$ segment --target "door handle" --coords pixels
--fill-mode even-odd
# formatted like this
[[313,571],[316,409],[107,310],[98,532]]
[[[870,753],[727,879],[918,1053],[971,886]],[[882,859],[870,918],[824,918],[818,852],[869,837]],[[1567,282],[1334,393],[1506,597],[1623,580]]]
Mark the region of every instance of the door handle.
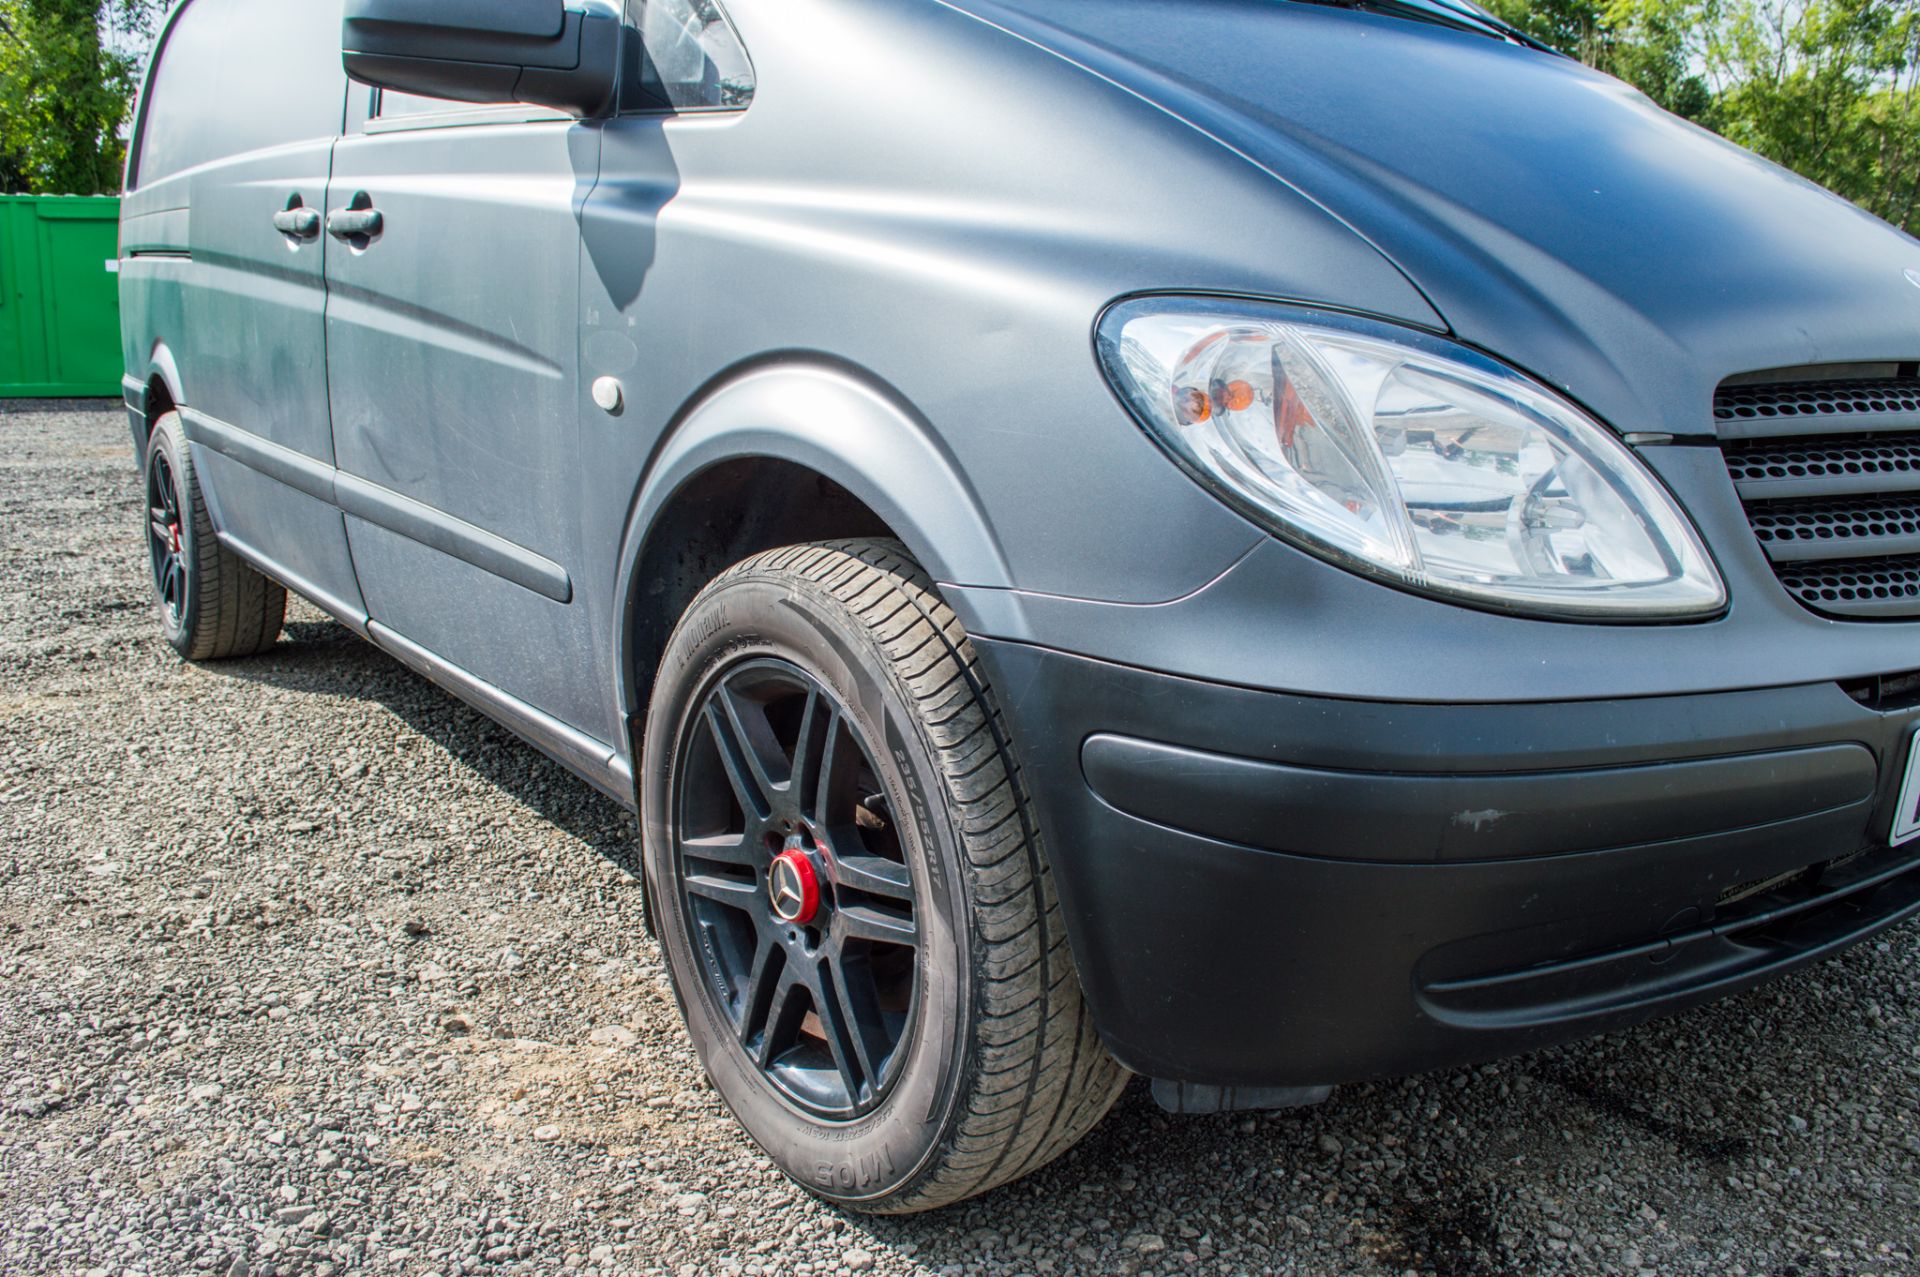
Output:
[[305,207],[293,207],[277,213],[273,216],[273,224],[278,231],[298,239],[313,239],[320,233],[322,218],[319,210]]
[[326,220],[326,229],[329,234],[338,239],[370,238],[382,232],[384,221],[383,215],[379,210],[371,208],[344,208],[331,211]]

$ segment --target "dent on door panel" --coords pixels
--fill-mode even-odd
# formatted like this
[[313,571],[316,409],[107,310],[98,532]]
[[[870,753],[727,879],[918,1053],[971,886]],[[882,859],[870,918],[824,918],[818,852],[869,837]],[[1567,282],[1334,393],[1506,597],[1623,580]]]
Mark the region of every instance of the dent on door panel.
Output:
[[328,261],[328,367],[340,477],[336,486],[367,608],[377,622],[483,682],[600,741],[615,738],[605,690],[610,681],[606,602],[573,593],[581,546],[578,359],[579,209],[598,172],[599,133],[588,125],[504,118],[499,122],[397,129],[344,138],[337,146],[328,209],[366,208],[382,215],[378,234],[334,242]]

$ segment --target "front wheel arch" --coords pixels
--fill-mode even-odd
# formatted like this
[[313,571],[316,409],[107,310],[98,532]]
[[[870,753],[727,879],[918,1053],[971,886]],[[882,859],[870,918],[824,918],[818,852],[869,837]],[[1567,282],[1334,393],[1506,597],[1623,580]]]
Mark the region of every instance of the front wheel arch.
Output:
[[758,552],[799,541],[854,537],[890,537],[900,540],[938,583],[996,588],[1013,585],[1005,557],[975,494],[926,421],[887,387],[841,365],[815,361],[756,367],[708,391],[681,415],[657,448],[635,495],[622,543],[616,593],[621,612],[613,633],[617,707],[634,759],[659,657],[668,635],[699,590],[730,566]]

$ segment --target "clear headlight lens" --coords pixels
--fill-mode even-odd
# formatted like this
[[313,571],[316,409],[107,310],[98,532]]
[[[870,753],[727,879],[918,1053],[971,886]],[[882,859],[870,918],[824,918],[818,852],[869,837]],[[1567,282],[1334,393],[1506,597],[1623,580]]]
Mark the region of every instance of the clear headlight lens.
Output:
[[1661,485],[1611,432],[1554,394],[1475,352],[1408,330],[1327,315],[1224,302],[1145,299],[1115,307],[1103,321],[1099,346],[1108,374],[1143,422],[1176,459],[1237,508],[1270,530],[1355,568],[1421,590],[1509,610],[1549,615],[1631,619],[1695,616],[1719,611],[1725,604],[1725,588],[1691,525]]

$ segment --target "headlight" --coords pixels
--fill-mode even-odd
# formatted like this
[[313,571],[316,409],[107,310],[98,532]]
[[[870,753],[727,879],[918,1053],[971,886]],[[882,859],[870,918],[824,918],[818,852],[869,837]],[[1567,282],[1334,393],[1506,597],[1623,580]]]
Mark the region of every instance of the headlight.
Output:
[[1352,568],[1417,590],[1516,612],[1596,618],[1643,619],[1698,616],[1722,609],[1726,592],[1695,531],[1665,490],[1612,433],[1561,398],[1476,352],[1410,330],[1274,306],[1145,298],[1116,306],[1101,323],[1100,349],[1108,374],[1140,419],[1175,459],[1239,510],[1274,533]]

